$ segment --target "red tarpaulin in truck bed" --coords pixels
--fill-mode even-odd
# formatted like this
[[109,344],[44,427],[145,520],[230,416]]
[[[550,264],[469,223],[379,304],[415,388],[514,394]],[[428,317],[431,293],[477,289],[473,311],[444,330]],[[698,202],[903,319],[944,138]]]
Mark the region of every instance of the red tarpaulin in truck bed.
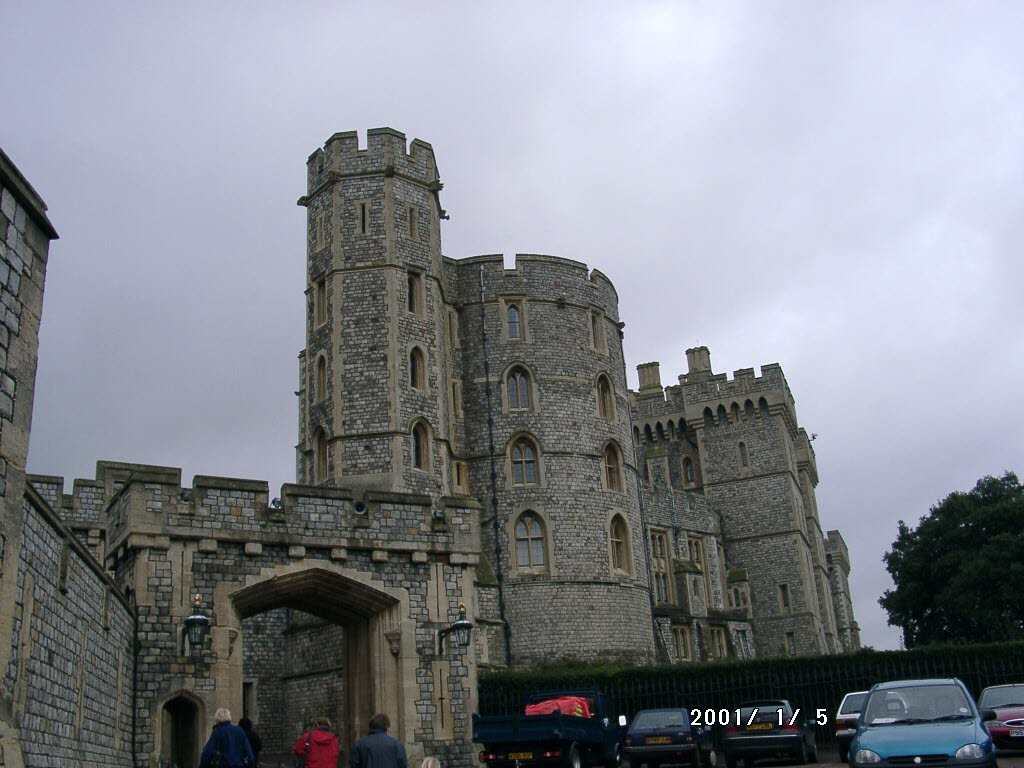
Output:
[[564,696],[550,699],[526,706],[525,715],[551,714],[557,711],[563,714],[589,718],[591,715],[588,700],[582,697],[570,696]]

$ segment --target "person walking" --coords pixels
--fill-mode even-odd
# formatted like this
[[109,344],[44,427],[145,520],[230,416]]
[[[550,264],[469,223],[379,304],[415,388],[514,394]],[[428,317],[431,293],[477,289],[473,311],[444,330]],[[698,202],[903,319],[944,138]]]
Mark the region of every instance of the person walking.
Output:
[[302,734],[295,743],[294,751],[297,756],[304,758],[302,765],[306,768],[337,768],[339,752],[339,743],[337,738],[331,730],[331,721],[326,717],[319,717],[314,728]]
[[369,721],[370,733],[355,742],[349,760],[349,768],[408,768],[406,752],[402,742],[387,734],[391,719],[385,713],[379,713],[372,716]]
[[259,757],[262,750],[262,741],[259,735],[253,728],[252,722],[248,717],[242,717],[239,721],[238,725],[245,733],[248,739],[254,755],[254,766],[259,766]]
[[227,708],[219,708],[215,714],[215,722],[210,737],[203,750],[198,768],[212,768],[215,764],[221,768],[247,768],[255,765],[255,757],[245,732],[231,722],[232,714]]

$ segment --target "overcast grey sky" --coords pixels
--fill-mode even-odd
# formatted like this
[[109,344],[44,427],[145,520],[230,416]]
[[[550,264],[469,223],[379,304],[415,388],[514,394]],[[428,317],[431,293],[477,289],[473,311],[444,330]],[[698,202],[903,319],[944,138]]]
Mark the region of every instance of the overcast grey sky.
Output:
[[443,253],[456,258],[486,253],[543,252],[584,261],[608,274],[618,289],[632,387],[637,363],[659,360],[666,385],[685,369],[685,348],[707,344],[716,372],[779,361],[794,392],[800,421],[817,438],[821,526],[841,529],[852,551],[854,600],[864,643],[895,648],[899,640],[876,601],[890,583],[881,561],[902,519],[913,522],[950,491],[969,489],[981,475],[1024,470],[1024,338],[1021,309],[1024,191],[1024,4],[1017,2],[649,2],[508,3],[6,2],[0,24],[0,143],[44,198],[61,239],[50,250],[29,471],[88,478],[102,458],[182,466],[184,473],[267,478],[273,491],[295,477],[297,354],[303,345],[304,225],[305,158],[335,131],[390,126],[433,144],[444,184]]

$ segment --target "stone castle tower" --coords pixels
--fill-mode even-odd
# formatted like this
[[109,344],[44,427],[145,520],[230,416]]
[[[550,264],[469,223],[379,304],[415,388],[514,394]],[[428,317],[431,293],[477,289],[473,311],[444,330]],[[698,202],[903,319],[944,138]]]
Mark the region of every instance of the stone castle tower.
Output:
[[[629,452],[630,426],[616,294],[608,278],[578,262],[541,256],[519,256],[515,270],[505,270],[500,255],[454,260],[441,257],[439,181],[432,148],[388,129],[369,130],[366,149],[359,150],[355,133],[336,134],[308,160],[308,193],[299,201],[308,211],[307,266],[307,346],[300,355],[298,478],[307,483],[394,493],[420,493],[439,509],[448,497],[473,497],[497,515],[483,530],[483,548],[490,563],[499,610],[511,631],[501,641],[516,664],[568,654],[591,658],[601,654],[639,661],[651,657],[653,647],[619,631],[623,621],[650,627],[635,467]],[[609,532],[614,527],[616,545],[610,549]]]
[[[762,365],[760,378],[750,369],[736,370],[733,379],[712,372],[709,349],[702,347],[687,350],[688,372],[680,377],[678,386],[662,387],[657,362],[639,366],[641,388],[634,396],[634,440],[646,466],[643,487],[654,521],[678,518],[690,537],[697,534],[699,545],[680,547],[680,558],[697,564],[702,574],[715,574],[697,610],[683,603],[686,614],[668,622],[674,600],[668,592],[655,602],[665,605],[662,622],[705,630],[713,638],[706,656],[747,655],[781,655],[836,653],[860,647],[849,598],[847,549],[838,530],[822,535],[814,490],[819,478],[810,438],[797,422],[794,398],[778,364]],[[666,510],[666,499],[689,510],[704,510],[706,504],[714,514],[695,514],[690,525],[682,515]],[[700,591],[683,589],[678,594],[697,595]]]

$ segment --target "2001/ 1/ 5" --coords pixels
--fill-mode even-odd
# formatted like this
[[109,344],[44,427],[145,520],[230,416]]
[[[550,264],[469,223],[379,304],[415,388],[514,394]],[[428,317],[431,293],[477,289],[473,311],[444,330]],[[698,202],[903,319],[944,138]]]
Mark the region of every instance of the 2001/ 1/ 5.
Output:
[[[745,723],[741,717],[741,712],[739,708],[733,710],[723,709],[716,710],[712,709],[701,710],[697,709],[690,709],[690,725],[696,727],[704,726],[753,725],[760,709],[755,707],[751,711]],[[797,707],[790,717],[786,718],[783,708],[776,708],[774,712],[779,726],[793,726],[797,725],[801,709]],[[818,708],[816,712],[815,723],[820,726],[828,725],[827,709]]]

